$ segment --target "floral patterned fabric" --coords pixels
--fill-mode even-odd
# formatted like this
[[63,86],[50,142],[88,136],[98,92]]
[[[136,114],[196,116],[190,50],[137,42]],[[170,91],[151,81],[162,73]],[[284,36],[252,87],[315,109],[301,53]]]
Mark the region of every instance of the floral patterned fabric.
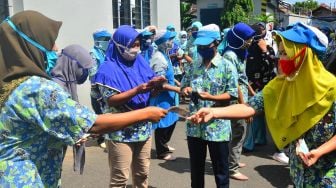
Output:
[[[151,126],[152,128],[152,123],[150,122],[142,122],[133,125],[111,133],[105,135],[105,139],[121,142],[133,142],[146,141],[151,135],[152,131]],[[131,110],[126,105],[122,105],[117,107],[110,107],[108,104],[108,98],[112,96],[121,93],[106,86],[104,86],[98,85],[99,93],[102,97],[102,100],[100,101],[103,113],[117,113],[126,112]]]
[[[190,72],[186,72],[186,74],[182,81],[182,88],[187,87],[191,87],[195,91],[199,92],[204,91],[209,93],[212,95],[219,95],[227,92],[234,97],[238,97],[237,82],[238,79],[236,69],[229,61],[225,61],[218,53],[212,61],[211,67],[207,69],[202,62],[202,58],[197,58],[200,60],[193,63],[193,66]],[[211,141],[229,141],[231,138],[231,125],[230,120],[216,119],[204,124],[197,125],[193,125],[191,122],[187,121],[187,136],[200,138],[204,140]],[[215,102],[206,100],[196,99],[198,100],[191,100],[189,107],[191,113],[197,112],[200,108],[205,107],[209,107],[217,105]]]
[[227,51],[223,54],[223,58],[233,63],[233,64],[236,68],[238,75],[238,83],[242,93],[243,94],[244,102],[247,102],[248,100],[248,78],[246,74],[246,62],[239,59],[237,55],[232,51]]
[[91,127],[96,119],[96,115],[92,111],[72,100],[69,95],[56,83],[40,77],[33,76],[22,83],[13,91],[1,109],[0,116],[0,186],[5,187],[56,187],[60,186],[61,170],[62,162],[64,157],[63,148],[67,145],[72,145],[84,135]]
[[[294,142],[289,145],[289,158],[290,174],[293,181],[296,187],[301,188],[332,188],[336,187],[336,150],[330,153],[321,157],[314,165],[306,169],[301,161],[301,160],[296,154],[295,147],[296,149],[296,142]],[[335,102],[328,113],[312,128],[302,136],[306,143],[309,149],[317,148],[321,145],[329,140],[336,135],[336,102]],[[250,99],[249,102],[250,106],[254,108],[257,112],[259,111],[263,111],[263,99],[262,92],[260,92]]]

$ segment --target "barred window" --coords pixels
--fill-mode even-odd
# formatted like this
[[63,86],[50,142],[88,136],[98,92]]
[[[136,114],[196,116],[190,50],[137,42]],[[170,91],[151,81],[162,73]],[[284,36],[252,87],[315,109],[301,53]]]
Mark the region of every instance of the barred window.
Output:
[[132,25],[139,29],[144,27],[148,25],[150,25],[150,0],[113,0],[112,4],[113,14],[113,27],[116,28],[121,25],[128,24],[128,25]]
[[9,16],[8,1],[9,0],[0,0],[0,22],[2,22],[5,18]]

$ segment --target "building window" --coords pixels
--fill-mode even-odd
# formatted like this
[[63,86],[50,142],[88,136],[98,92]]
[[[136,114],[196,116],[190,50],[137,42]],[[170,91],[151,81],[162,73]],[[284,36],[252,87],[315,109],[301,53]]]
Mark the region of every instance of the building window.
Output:
[[113,0],[112,4],[113,12],[113,27],[116,28],[122,25],[128,24],[129,25],[133,25],[138,29],[144,28],[145,26],[150,25],[150,0]]
[[8,4],[8,0],[0,0],[0,22],[1,22],[6,18],[9,16]]

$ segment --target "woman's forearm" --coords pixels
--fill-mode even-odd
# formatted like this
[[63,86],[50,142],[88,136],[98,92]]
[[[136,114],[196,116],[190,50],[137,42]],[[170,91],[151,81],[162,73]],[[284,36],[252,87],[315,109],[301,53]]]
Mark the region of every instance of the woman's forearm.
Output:
[[247,118],[253,116],[256,112],[253,108],[246,104],[234,104],[236,105],[231,105],[226,107],[216,108],[212,108],[212,111],[214,115],[214,118],[219,119],[242,119]]
[[102,134],[119,130],[135,123],[140,122],[146,121],[148,118],[148,114],[146,110],[144,109],[140,109],[142,110],[136,110],[128,112],[123,113],[119,113],[113,114],[111,113],[99,115],[98,116],[93,126],[89,131],[90,133],[101,134]]
[[181,88],[176,86],[173,86],[168,84],[164,84],[163,86],[163,90],[168,91],[173,91],[177,93],[180,93],[181,92]]
[[322,156],[336,150],[336,135],[334,136],[330,139],[330,140],[323,144],[319,147],[317,149],[320,155]]
[[134,88],[132,89],[131,89],[125,92],[118,94],[112,96],[108,98],[108,105],[111,107],[118,106],[122,105],[126,103],[133,97],[137,94],[137,90],[138,89]]

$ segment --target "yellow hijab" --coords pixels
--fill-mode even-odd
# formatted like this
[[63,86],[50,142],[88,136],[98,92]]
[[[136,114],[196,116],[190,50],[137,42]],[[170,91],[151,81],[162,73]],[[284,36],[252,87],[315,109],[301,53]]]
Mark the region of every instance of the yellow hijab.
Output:
[[[273,139],[277,147],[281,149],[293,141],[300,137],[322,119],[329,110],[336,98],[336,78],[324,68],[321,62],[311,48],[307,47],[304,61],[298,71],[298,75],[292,81],[283,76],[278,76],[268,83],[263,90],[264,104],[265,113],[267,124]],[[288,57],[293,57],[306,45],[292,42],[278,35],[283,44]]]

